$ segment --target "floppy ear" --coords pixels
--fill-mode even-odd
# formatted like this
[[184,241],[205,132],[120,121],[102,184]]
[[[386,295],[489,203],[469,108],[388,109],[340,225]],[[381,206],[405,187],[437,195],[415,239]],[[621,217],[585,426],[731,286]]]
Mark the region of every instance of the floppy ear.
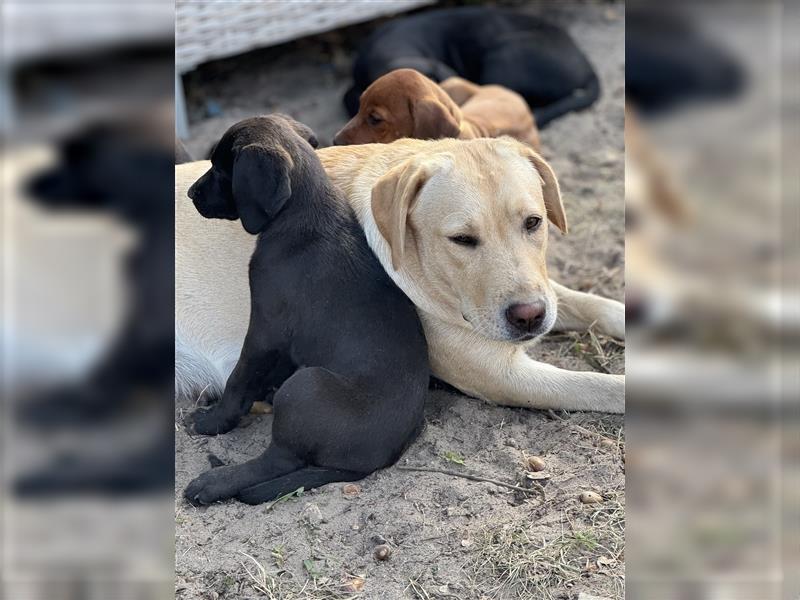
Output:
[[240,149],[233,164],[232,189],[242,224],[247,233],[256,234],[262,231],[267,224],[283,207],[292,194],[290,178],[293,163],[289,154],[281,148],[273,148],[252,144]]
[[[452,137],[458,137],[460,130],[460,111],[449,98],[441,99],[434,96],[428,96],[411,102],[411,111],[413,122],[412,137],[419,139],[436,139]],[[447,101],[453,105],[448,107]]]
[[538,154],[530,150],[527,154],[528,158],[538,173],[542,182],[544,202],[549,220],[565,235],[568,231],[568,227],[558,182],[552,169],[548,163]]
[[371,210],[379,231],[390,246],[393,269],[398,270],[404,258],[408,215],[413,209],[417,198],[422,188],[431,176],[431,168],[413,158],[392,169],[380,178],[372,188],[371,199]]

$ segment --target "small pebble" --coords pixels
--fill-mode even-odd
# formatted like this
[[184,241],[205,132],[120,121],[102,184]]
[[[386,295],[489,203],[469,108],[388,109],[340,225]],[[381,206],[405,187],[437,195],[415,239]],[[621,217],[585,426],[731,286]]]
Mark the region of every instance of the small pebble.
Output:
[[616,441],[609,438],[602,438],[599,443],[600,446],[607,449],[613,449],[617,448],[617,443]]
[[343,585],[344,590],[349,593],[359,593],[363,591],[365,583],[365,578],[357,576],[352,578],[345,581]]
[[342,486],[342,492],[345,497],[354,497],[358,496],[361,492],[361,488],[356,484],[350,483]]
[[250,410],[250,414],[260,415],[269,414],[273,413],[273,408],[271,404],[264,402],[259,401],[255,401],[252,406]]
[[311,503],[307,503],[302,512],[302,516],[304,520],[314,527],[326,522],[318,505]]
[[389,546],[385,544],[382,544],[375,547],[373,554],[374,558],[379,561],[386,561],[390,558],[391,554],[391,550]]
[[585,491],[580,494],[579,498],[582,503],[587,504],[591,504],[598,503],[602,502],[603,498],[595,492],[591,491]]
[[535,472],[539,472],[545,470],[546,464],[542,458],[538,456],[530,456],[527,460],[527,465],[529,470]]

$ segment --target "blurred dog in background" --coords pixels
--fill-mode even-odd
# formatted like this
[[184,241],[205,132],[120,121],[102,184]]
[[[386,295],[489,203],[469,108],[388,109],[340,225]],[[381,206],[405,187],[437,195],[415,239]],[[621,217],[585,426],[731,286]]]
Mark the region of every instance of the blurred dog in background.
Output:
[[345,107],[352,117],[359,111],[359,96],[377,79],[394,70],[404,68],[414,69],[436,82],[457,76],[479,85],[498,85],[514,91],[523,97],[533,111],[537,123],[540,128],[559,116],[591,106],[601,93],[599,81],[589,61],[565,30],[540,18],[494,7],[460,7],[427,12],[392,20],[375,31],[360,48],[353,67],[353,85],[344,96]]

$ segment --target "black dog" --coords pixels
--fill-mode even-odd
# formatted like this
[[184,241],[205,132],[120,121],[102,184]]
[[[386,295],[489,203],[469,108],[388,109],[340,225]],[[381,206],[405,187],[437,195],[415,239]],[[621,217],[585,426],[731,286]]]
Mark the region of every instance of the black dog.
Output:
[[98,456],[94,446],[76,455],[58,455],[43,469],[21,475],[13,485],[18,494],[31,495],[86,492],[118,493],[147,492],[171,489],[174,484],[174,414],[172,401],[174,385],[174,177],[172,149],[164,140],[157,123],[146,117],[124,117],[96,123],[60,141],[58,163],[25,182],[29,196],[42,207],[55,212],[84,211],[111,214],[137,232],[138,241],[119,267],[125,273],[130,307],[112,344],[85,376],[75,382],[61,384],[36,395],[20,399],[15,415],[21,423],[47,433],[54,428],[101,431],[111,423],[129,425],[145,414],[160,415],[161,430],[153,431],[153,439],[135,448],[115,438],[107,455]]
[[688,19],[670,6],[660,9],[647,6],[636,8],[632,7],[626,11],[626,97],[637,109],[639,113],[648,116],[661,114],[691,101],[718,100],[736,97],[745,88],[746,76],[743,68],[733,56],[717,45]]
[[344,104],[351,117],[358,112],[360,94],[374,81],[390,71],[401,68],[413,68],[437,82],[457,75],[480,85],[498,84],[515,91],[524,97],[533,111],[539,128],[565,113],[589,107],[599,96],[600,88],[598,79],[587,58],[563,29],[536,17],[500,9],[481,7],[467,7],[432,11],[390,21],[375,31],[361,47],[353,69],[354,85],[345,93]]
[[250,264],[251,319],[239,360],[228,381],[221,400],[209,410],[192,414],[194,431],[211,435],[230,431],[256,400],[263,400],[271,388],[279,386],[273,397],[274,417],[271,443],[260,457],[240,465],[214,468],[192,481],[184,493],[193,504],[206,504],[232,497],[255,505],[303,487],[307,489],[338,481],[353,481],[394,463],[421,430],[429,370],[426,343],[413,305],[392,282],[370,250],[356,218],[330,181],[308,141],[313,138],[308,128],[286,117],[274,115],[244,120],[229,129],[213,151],[212,168],[188,190],[199,213],[208,218],[240,219],[246,231],[260,235]]

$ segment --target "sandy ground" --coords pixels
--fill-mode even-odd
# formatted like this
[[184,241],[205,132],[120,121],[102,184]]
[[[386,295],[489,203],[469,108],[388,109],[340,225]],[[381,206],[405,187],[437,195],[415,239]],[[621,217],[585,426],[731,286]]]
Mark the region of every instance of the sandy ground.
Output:
[[[496,407],[442,389],[429,392],[426,429],[401,460],[400,466],[421,466],[475,475],[529,488],[525,457],[536,455],[545,459],[544,501],[539,495],[441,473],[406,471],[394,466],[360,481],[360,493],[347,497],[338,483],[272,504],[253,507],[231,502],[198,509],[185,504],[181,494],[188,481],[209,467],[205,456],[210,452],[229,462],[241,462],[262,452],[270,433],[271,417],[250,415],[238,429],[220,438],[189,437],[181,425],[176,426],[176,598],[424,598],[575,598],[581,591],[608,598],[624,598],[624,437],[622,417],[588,413],[554,415],[528,410]],[[560,179],[571,228],[569,236],[553,235],[549,255],[551,276],[570,286],[622,300],[624,273],[623,172],[624,21],[622,5],[564,5],[549,16],[565,25],[595,65],[603,86],[603,96],[590,110],[561,118],[541,133],[544,152]],[[187,147],[197,157],[203,156],[229,125],[247,116],[281,110],[313,127],[324,145],[347,119],[339,99],[349,83],[350,39],[364,34],[370,26],[351,28],[346,43],[338,32],[204,66],[186,79],[192,128]],[[576,334],[549,337],[533,353],[538,359],[570,369],[624,372],[623,348],[611,340]],[[373,559],[374,546],[387,543],[393,553],[385,563]],[[585,505],[577,497],[587,489],[603,495],[602,503]],[[177,424],[192,406],[177,405]]]

